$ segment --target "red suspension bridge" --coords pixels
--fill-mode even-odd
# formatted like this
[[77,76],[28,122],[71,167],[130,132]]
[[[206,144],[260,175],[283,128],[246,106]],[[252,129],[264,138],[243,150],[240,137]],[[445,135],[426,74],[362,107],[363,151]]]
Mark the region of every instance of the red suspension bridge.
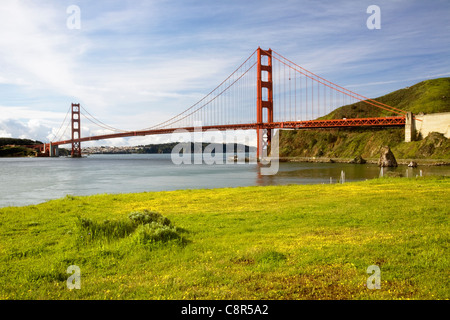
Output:
[[[258,48],[228,77],[199,101],[180,113],[161,123],[134,131],[121,130],[105,124],[93,116],[79,104],[72,104],[55,138],[56,138],[63,127],[70,112],[71,118],[61,136],[53,141],[40,146],[40,156],[56,156],[58,146],[72,144],[72,157],[81,157],[81,142],[93,141],[123,137],[169,134],[181,129],[191,132],[199,129],[200,122],[202,131],[211,130],[256,130],[259,138],[264,133],[264,139],[257,139],[258,158],[270,147],[272,130],[284,128],[295,129],[315,129],[319,128],[404,126],[410,116],[404,111],[363,96],[331,82],[305,69],[272,50],[265,50]],[[374,108],[381,109],[393,116],[365,118],[318,120],[340,106],[352,104],[360,101]],[[86,137],[81,136],[81,116],[100,127],[112,133]],[[71,127],[71,140],[61,140],[69,127]]]

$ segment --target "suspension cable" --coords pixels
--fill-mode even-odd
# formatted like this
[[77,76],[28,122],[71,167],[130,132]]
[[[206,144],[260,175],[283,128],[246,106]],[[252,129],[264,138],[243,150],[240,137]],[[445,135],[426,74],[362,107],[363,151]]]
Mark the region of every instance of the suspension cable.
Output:
[[[242,64],[231,73],[229,77],[228,77],[224,80],[217,86],[205,96],[200,100],[182,112],[165,121],[150,127],[142,129],[140,130],[147,130],[151,129],[158,128],[167,123],[184,114],[199,104],[212,94],[221,86],[227,81],[245,64],[254,56],[257,51],[256,49]],[[200,110],[204,105],[201,107],[196,110]],[[178,121],[180,121],[178,120],[174,122],[172,122],[172,124]],[[167,128],[167,125],[163,126]],[[183,117],[182,119],[183,119],[187,117]],[[212,101],[215,99],[211,100]]]
[[230,84],[222,91],[210,100],[202,105],[202,106],[196,109],[190,113],[185,115],[185,116],[164,126],[158,128],[164,128],[169,126],[180,121],[185,119],[191,115],[201,110],[210,103],[214,101],[231,87],[238,81],[253,68],[256,64],[256,62],[239,77]]
[[[319,82],[333,89],[352,97],[356,99],[386,110],[395,113],[404,115],[406,112],[402,110],[388,105],[375,100],[371,99],[340,86],[313,73],[308,70],[303,68],[280,54],[274,51],[273,52],[281,58],[287,61],[298,68],[303,70],[317,78],[318,78],[328,83],[328,84],[322,82],[306,74],[301,71],[294,68],[285,62],[281,60],[276,57],[273,57],[282,63],[308,77],[315,81]],[[374,103],[367,102],[369,101],[374,102]],[[338,88],[333,88],[333,86],[336,87]],[[340,89],[345,91],[338,90]],[[352,96],[354,95],[359,97]],[[373,104],[375,103],[380,105]]]
[[[130,132],[128,131],[116,128],[113,127],[106,124],[99,120],[91,114],[83,107],[81,105],[81,109],[87,113],[93,120],[90,120],[86,115],[82,113],[83,116],[90,121],[98,126],[111,131],[120,132]],[[99,123],[97,123],[93,122],[95,121]]]
[[[51,141],[55,141],[55,139],[58,135],[64,124],[67,118],[70,111],[70,107],[69,107],[64,119],[56,134],[53,134],[53,138],[49,140]],[[56,141],[60,140],[61,139],[57,139]]]

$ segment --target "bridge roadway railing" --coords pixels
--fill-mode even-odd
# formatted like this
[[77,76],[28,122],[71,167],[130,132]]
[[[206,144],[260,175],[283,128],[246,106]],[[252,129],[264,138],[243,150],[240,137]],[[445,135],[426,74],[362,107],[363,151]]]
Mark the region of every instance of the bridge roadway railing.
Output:
[[[324,120],[295,121],[262,123],[239,124],[231,125],[220,125],[196,127],[172,128],[157,129],[138,131],[132,131],[110,134],[87,137],[80,138],[75,140],[67,140],[52,142],[51,145],[56,146],[70,144],[73,142],[84,142],[101,140],[124,137],[141,136],[161,134],[170,134],[176,131],[185,131],[192,132],[196,131],[221,130],[248,130],[261,128],[264,129],[305,129],[351,127],[376,127],[405,126],[405,117],[378,117],[376,118],[334,119]],[[49,144],[41,145],[41,150],[44,150]]]

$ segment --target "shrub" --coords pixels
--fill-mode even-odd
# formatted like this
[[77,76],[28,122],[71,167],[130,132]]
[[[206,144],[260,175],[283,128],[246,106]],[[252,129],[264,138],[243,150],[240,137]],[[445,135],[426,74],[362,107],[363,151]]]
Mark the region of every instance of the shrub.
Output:
[[170,226],[171,224],[170,220],[159,213],[147,210],[142,211],[144,212],[133,212],[129,214],[129,218],[133,224],[137,225],[142,224],[148,224],[153,222],[161,224],[161,225]]
[[118,238],[122,238],[130,234],[134,231],[134,227],[131,223],[127,221],[105,220],[101,222],[93,221],[87,218],[80,218],[78,221],[78,225],[81,235],[85,239],[95,239],[104,238],[109,240]]
[[143,224],[144,225],[139,225],[133,235],[133,240],[138,243],[143,244],[153,243],[160,242],[165,242],[176,239],[181,239],[180,235],[177,232],[176,228],[158,223],[154,222]]
[[137,243],[143,244],[159,242],[166,242],[175,239],[182,239],[177,228],[171,224],[169,219],[156,212],[145,210],[141,212],[133,212],[128,215],[129,220],[105,220],[101,222],[93,221],[88,218],[79,218],[77,223],[78,229],[78,240],[85,243],[92,240],[103,239],[110,241],[131,236],[133,241]]

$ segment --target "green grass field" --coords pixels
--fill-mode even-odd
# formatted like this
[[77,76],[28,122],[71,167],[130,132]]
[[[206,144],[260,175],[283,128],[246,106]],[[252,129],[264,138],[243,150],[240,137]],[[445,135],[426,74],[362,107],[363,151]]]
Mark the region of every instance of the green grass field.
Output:
[[[234,188],[77,197],[72,196],[34,206],[0,209],[0,299],[446,299],[450,298],[448,245],[449,241],[450,178],[385,178],[355,183],[327,185],[300,185]],[[67,267],[77,265],[81,271],[81,289],[68,290],[67,285]],[[381,289],[368,289],[366,285],[369,274],[365,272],[370,265],[377,265],[381,272]],[[144,225],[137,214],[129,218],[130,212],[157,211],[168,219]]]

